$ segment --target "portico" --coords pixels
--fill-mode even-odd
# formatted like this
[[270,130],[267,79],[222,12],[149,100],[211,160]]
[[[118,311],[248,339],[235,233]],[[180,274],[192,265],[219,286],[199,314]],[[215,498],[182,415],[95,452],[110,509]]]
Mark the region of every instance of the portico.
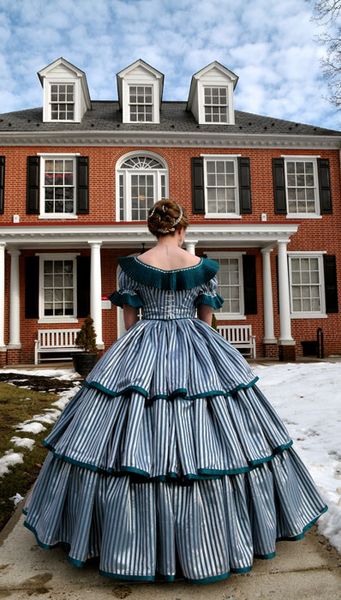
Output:
[[[108,263],[103,263],[103,251],[114,250],[114,256],[125,254],[137,254],[156,243],[145,225],[121,225],[102,226],[56,226],[42,227],[31,226],[3,227],[0,236],[0,350],[2,364],[19,359],[22,342],[22,327],[24,316],[20,308],[24,303],[19,302],[25,291],[20,289],[20,272],[19,263],[22,254],[47,255],[51,252],[62,259],[64,255],[68,258],[82,254],[90,254],[90,264],[88,289],[90,290],[90,314],[94,321],[98,347],[104,349],[105,345],[103,338],[103,315],[102,294],[110,291],[102,287],[103,274],[107,275]],[[291,238],[298,230],[298,225],[272,225],[263,223],[259,225],[225,225],[221,224],[189,225],[184,246],[191,254],[207,254],[232,253],[238,251],[246,253],[250,250],[260,252],[262,259],[262,297],[263,315],[258,312],[257,318],[263,321],[262,341],[258,335],[258,341],[264,344],[263,353],[267,355],[276,354],[278,345],[280,358],[293,357],[295,344],[291,331],[288,270],[287,265],[287,248]],[[276,337],[274,323],[273,277],[271,267],[271,253],[278,254],[279,337]],[[72,323],[79,327],[77,316],[43,317],[41,313],[36,323],[48,323],[48,327],[65,327]],[[5,262],[7,254],[9,262],[9,294],[5,294]],[[117,336],[122,333],[119,310],[117,308]],[[4,320],[8,313],[8,325]],[[116,282],[112,281],[112,290]],[[24,282],[27,287],[31,282]],[[7,340],[5,333],[8,329]],[[83,280],[83,287],[87,285]],[[34,342],[32,338],[32,350]]]

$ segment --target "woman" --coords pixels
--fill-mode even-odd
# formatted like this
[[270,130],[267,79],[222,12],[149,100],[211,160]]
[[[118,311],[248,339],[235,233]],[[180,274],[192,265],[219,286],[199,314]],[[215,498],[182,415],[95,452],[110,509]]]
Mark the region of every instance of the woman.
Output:
[[[256,385],[257,379],[241,354],[210,326],[213,310],[223,305],[223,299],[217,292],[218,262],[189,254],[182,247],[188,222],[184,209],[172,200],[162,200],[149,211],[148,228],[157,238],[157,244],[140,257],[120,257],[119,289],[111,295],[112,303],[123,308],[126,331],[107,351],[87,377],[82,387],[68,404],[45,443],[50,451],[26,506],[26,526],[34,532],[40,544],[49,548],[60,543],[67,544],[70,560],[80,567],[91,557],[100,557],[100,573],[119,579],[149,581],[160,578],[170,582],[180,576],[194,582],[211,582],[226,578],[232,572],[242,573],[250,570],[254,559],[274,557],[276,539],[299,540],[326,508],[304,466],[292,448],[292,442],[284,425]],[[142,307],[142,319],[138,321],[138,309]]]

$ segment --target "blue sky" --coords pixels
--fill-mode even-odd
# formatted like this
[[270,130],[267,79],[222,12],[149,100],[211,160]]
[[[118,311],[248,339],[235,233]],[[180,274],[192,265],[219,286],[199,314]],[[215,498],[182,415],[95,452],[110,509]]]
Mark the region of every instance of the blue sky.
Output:
[[326,82],[322,76],[320,60],[326,50],[314,39],[319,32],[319,25],[311,19],[314,0],[0,0],[0,113],[42,105],[42,91],[36,72],[61,56],[86,72],[92,100],[117,100],[116,73],[140,57],[165,74],[164,100],[187,100],[191,75],[216,59],[240,77],[235,93],[235,109],[337,129],[341,128],[340,113],[327,102],[328,91]]

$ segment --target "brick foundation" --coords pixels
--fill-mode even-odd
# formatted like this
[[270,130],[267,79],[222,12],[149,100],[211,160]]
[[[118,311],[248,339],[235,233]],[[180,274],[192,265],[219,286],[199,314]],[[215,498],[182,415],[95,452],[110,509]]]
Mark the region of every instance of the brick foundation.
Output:
[[6,364],[10,365],[14,365],[19,364],[22,362],[21,357],[21,349],[8,349],[7,352],[7,362]]
[[296,346],[294,345],[279,345],[278,348],[278,357],[280,361],[296,361]]
[[1,351],[0,354],[0,367],[2,367],[6,365],[7,363],[7,351]]
[[263,344],[263,353],[264,357],[278,359],[279,353],[279,349],[277,343],[273,343],[275,344]]

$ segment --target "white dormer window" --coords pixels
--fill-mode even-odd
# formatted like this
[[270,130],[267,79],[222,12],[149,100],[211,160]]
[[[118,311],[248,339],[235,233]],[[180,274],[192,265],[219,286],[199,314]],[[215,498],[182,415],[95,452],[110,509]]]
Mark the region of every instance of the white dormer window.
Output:
[[160,123],[160,111],[162,96],[164,76],[158,71],[140,59],[117,74],[118,96],[120,106],[122,110],[122,123]]
[[153,122],[153,86],[143,86],[129,85],[129,99],[130,121],[133,122]]
[[91,102],[85,73],[61,57],[40,71],[38,75],[44,91],[43,110],[43,122],[73,122],[78,123],[82,121],[83,116],[87,110],[91,109]]
[[228,87],[212,87],[204,86],[204,107],[205,119],[206,123],[228,123]]
[[75,87],[73,83],[50,83],[50,106],[51,120],[66,121],[73,121],[75,113]]
[[192,113],[199,124],[235,124],[233,100],[234,89],[237,83],[238,79],[237,75],[216,61],[210,64],[199,71],[192,77],[187,107]]

